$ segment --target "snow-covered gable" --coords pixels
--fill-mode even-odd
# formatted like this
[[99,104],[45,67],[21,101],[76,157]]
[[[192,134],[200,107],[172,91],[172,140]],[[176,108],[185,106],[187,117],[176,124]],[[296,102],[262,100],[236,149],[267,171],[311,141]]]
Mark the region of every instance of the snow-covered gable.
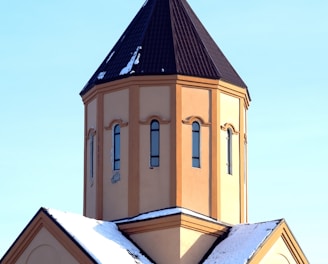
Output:
[[133,264],[138,263],[146,264],[151,263],[132,242],[127,239],[118,229],[115,223],[111,222],[101,221],[89,218],[76,214],[58,211],[53,209],[47,209],[47,211],[57,223],[63,227],[72,237],[83,248],[93,257],[96,262],[104,264],[107,263],[123,263],[127,264],[129,263]]
[[242,224],[232,227],[227,238],[225,239],[217,245],[208,257],[203,263],[206,264],[246,264],[263,243],[278,225],[282,220],[276,220],[267,222],[252,224]]

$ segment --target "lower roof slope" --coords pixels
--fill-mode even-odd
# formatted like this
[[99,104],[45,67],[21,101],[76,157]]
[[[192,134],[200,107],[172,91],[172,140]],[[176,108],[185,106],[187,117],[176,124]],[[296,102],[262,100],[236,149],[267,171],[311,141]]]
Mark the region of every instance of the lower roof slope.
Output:
[[272,221],[253,224],[243,224],[237,225],[232,227],[227,237],[221,242],[216,246],[207,258],[203,263],[206,264],[242,264],[247,263],[252,257],[257,250],[261,247],[268,236],[269,236],[282,220],[276,220]]
[[147,0],[144,4],[116,44],[80,93],[82,96],[96,85],[118,79],[128,77],[131,75],[158,75],[177,74],[214,79],[221,79],[243,88],[247,89],[246,85],[231,65],[190,7],[186,0]]
[[71,213],[63,212],[52,209],[44,209],[48,215],[52,217],[54,221],[62,227],[75,241],[77,243],[98,263],[123,263],[127,264],[129,263],[133,264],[138,263],[148,264],[152,263],[147,257],[143,255],[139,249],[119,231],[115,223],[97,220]]
[[[32,234],[43,222],[45,227],[48,220],[56,226],[74,243],[80,248],[82,253],[96,263],[103,263],[146,264],[153,263],[150,259],[143,254],[141,250],[118,229],[118,225],[126,223],[132,223],[179,214],[185,214],[200,219],[226,226],[228,231],[223,237],[219,237],[216,244],[214,244],[200,262],[206,264],[242,264],[249,263],[269,239],[274,232],[280,232],[278,228],[288,229],[283,219],[253,224],[241,224],[233,226],[227,225],[208,217],[184,208],[169,208],[141,214],[132,218],[122,219],[114,222],[102,221],[71,213],[63,212],[52,209],[41,208],[4,256],[0,261],[6,263],[12,263],[13,257],[22,252],[22,248],[26,247],[27,239],[26,233]],[[309,263],[299,247],[296,241],[293,241],[293,236],[287,232],[286,235],[288,247],[293,251],[295,256],[298,255],[299,263]],[[46,216],[46,219],[41,216]]]

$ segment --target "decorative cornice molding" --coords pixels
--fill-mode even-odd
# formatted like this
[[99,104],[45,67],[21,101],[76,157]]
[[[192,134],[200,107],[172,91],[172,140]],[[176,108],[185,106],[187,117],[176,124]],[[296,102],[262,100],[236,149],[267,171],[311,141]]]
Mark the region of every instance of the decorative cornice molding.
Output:
[[115,119],[111,121],[107,127],[105,127],[105,130],[112,130],[113,126],[117,124],[122,128],[123,127],[124,127],[128,126],[128,122],[125,122],[121,119]]
[[234,135],[239,134],[239,130],[238,132],[233,125],[229,123],[225,123],[222,127],[222,125],[220,126],[221,130],[226,131],[230,128],[232,131],[232,132]]
[[213,223],[203,219],[202,219],[181,213],[174,215],[169,215],[157,218],[147,219],[139,221],[123,223],[117,223],[119,230],[129,235],[144,233],[166,229],[179,228],[184,228],[196,231],[196,232],[216,237],[219,237],[227,233],[230,227],[220,223]]
[[192,125],[192,123],[196,121],[196,122],[200,123],[201,126],[208,127],[212,124],[210,123],[208,123],[204,121],[204,119],[198,116],[192,116],[188,117],[183,120],[182,121],[183,124]]
[[146,125],[150,125],[150,124],[152,120],[156,120],[161,124],[168,124],[172,121],[169,120],[166,120],[161,117],[157,115],[151,115],[153,116],[149,116],[146,120],[143,120],[139,121],[139,124]]

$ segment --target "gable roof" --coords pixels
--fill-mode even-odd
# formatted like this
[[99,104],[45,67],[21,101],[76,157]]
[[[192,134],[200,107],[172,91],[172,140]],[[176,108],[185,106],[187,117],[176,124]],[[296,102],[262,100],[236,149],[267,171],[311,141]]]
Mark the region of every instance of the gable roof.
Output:
[[116,261],[122,263],[129,263],[133,264],[138,263],[148,264],[153,263],[144,256],[138,248],[119,231],[115,223],[106,221],[102,221],[71,213],[63,212],[52,209],[47,209],[48,214],[71,235],[72,238],[98,263],[112,263]]
[[25,228],[0,261],[0,263],[15,263],[41,229],[46,228],[80,263],[131,263],[148,264],[153,262],[143,254],[139,248],[119,231],[117,226],[126,223],[137,222],[180,214],[184,214],[211,222],[219,224],[226,227],[228,231],[224,235],[220,235],[217,241],[205,256],[200,263],[209,264],[235,264],[258,263],[269,250],[278,238],[282,238],[288,249],[297,263],[309,263],[286,223],[284,219],[252,224],[240,224],[231,227],[208,217],[183,208],[170,208],[142,214],[132,218],[123,219],[115,222],[102,221],[71,213],[63,212],[52,209],[41,208]]
[[72,255],[77,258],[80,263],[116,263],[147,264],[154,263],[141,253],[140,249],[121,233],[115,223],[111,222],[101,221],[94,219],[71,213],[63,212],[52,209],[41,208],[22,232],[0,261],[0,263],[15,263],[25,249],[43,227],[47,229],[58,241],[60,241]]
[[283,220],[274,220],[274,221],[252,224],[243,224],[237,225],[232,227],[227,237],[214,248],[207,258],[203,263],[206,264],[240,264],[249,263],[249,261],[258,250],[277,227]]
[[132,75],[136,76],[151,75],[165,75],[176,74],[214,79],[220,79],[238,86],[247,89],[246,85],[232,66],[206,30],[189,5],[186,0],[147,0],[144,4],[118,41],[80,93],[81,96],[88,92],[95,85],[112,81],[117,79],[126,78]]

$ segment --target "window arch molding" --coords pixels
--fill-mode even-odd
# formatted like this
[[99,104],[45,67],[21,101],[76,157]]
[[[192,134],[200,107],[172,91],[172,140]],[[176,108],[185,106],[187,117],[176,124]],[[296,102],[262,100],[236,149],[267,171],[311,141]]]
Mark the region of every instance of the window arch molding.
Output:
[[222,126],[221,124],[221,130],[226,131],[229,129],[231,129],[233,135],[235,135],[239,134],[239,131],[236,130],[234,126],[230,123],[226,123]]
[[187,125],[191,125],[195,122],[197,122],[201,125],[200,126],[208,127],[212,124],[208,122],[205,122],[203,118],[198,116],[191,116],[189,117],[188,117],[183,120],[182,119],[182,123]]
[[90,128],[87,133],[87,138],[90,139],[90,137],[97,135],[96,134],[96,130],[94,128]]
[[113,130],[113,127],[118,124],[120,127],[121,128],[126,127],[128,126],[128,122],[125,122],[121,119],[115,119],[111,121],[107,127],[105,127],[105,130]]
[[170,120],[166,120],[161,117],[161,116],[156,115],[152,115],[148,117],[145,120],[139,121],[139,124],[146,125],[150,125],[153,120],[157,120],[159,123],[160,124],[169,124],[170,122]]

